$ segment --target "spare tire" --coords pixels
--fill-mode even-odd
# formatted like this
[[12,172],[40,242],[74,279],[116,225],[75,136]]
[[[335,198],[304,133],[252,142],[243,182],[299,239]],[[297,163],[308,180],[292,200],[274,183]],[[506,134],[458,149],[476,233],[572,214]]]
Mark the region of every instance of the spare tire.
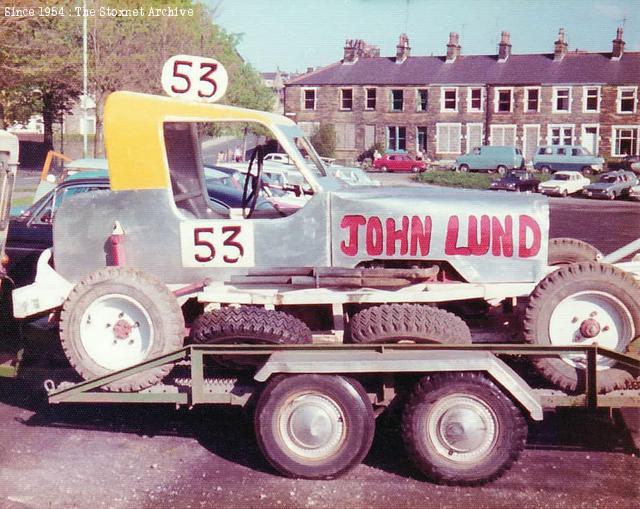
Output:
[[427,305],[411,304],[386,304],[365,309],[354,315],[350,322],[350,331],[352,343],[392,343],[400,341],[413,341],[419,343],[471,344],[471,333],[466,323],[453,313]]
[[586,242],[577,239],[569,238],[555,238],[549,240],[548,251],[548,265],[552,266],[583,262],[594,261],[600,260],[603,256],[601,252],[593,246]]
[[[589,262],[564,266],[546,276],[532,292],[525,314],[524,335],[527,342],[540,345],[576,345],[597,343],[601,346],[620,353],[627,351],[629,345],[640,331],[640,286],[631,275],[611,265]],[[544,377],[564,390],[573,391],[584,389],[585,354],[567,354],[562,356],[542,356],[534,358],[534,364]],[[624,388],[634,376],[623,367],[604,357],[598,357],[598,390],[604,392]]]
[[[60,337],[63,349],[71,365],[85,379],[91,379],[135,365],[178,349],[184,344],[184,320],[180,306],[165,284],[155,277],[136,269],[121,267],[109,267],[98,270],[75,286],[63,305],[60,318]],[[169,373],[173,364],[158,366],[110,383],[104,388],[114,391],[134,391],[143,389],[156,383]]]

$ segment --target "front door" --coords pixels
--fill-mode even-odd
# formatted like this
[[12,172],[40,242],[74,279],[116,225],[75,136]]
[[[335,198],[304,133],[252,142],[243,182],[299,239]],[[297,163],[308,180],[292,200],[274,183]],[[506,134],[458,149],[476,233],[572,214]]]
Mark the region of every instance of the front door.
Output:
[[598,154],[598,127],[583,127],[582,137],[581,141],[582,146],[588,150],[591,154],[596,155]]
[[539,132],[540,128],[539,125],[524,125],[524,133],[523,154],[526,161],[531,161],[535,153],[535,149],[539,143]]

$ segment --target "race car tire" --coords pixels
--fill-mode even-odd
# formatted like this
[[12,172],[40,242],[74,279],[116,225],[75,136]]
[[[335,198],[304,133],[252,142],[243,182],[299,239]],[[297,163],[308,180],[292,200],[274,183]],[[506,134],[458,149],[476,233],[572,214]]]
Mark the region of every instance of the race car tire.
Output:
[[[121,267],[108,267],[96,271],[74,287],[64,303],[61,311],[59,328],[62,347],[72,367],[85,379],[92,379],[145,361],[171,352],[182,347],[185,333],[184,320],[180,306],[165,284],[155,277],[136,269]],[[173,367],[168,363],[109,383],[105,388],[112,391],[136,391],[151,386],[163,379]]]
[[[601,346],[621,353],[625,352],[640,330],[640,284],[630,275],[611,265],[591,262],[566,265],[547,275],[536,287],[530,297],[524,320],[524,337],[526,342],[539,345],[575,345],[597,343]],[[548,355],[533,358],[534,365],[545,378],[562,389],[571,392],[585,390],[585,354]],[[597,387],[600,392],[622,389],[633,379],[633,375],[621,365],[602,357],[598,357]]]
[[490,379],[480,373],[460,372],[431,374],[421,379],[411,394],[404,410],[402,422],[402,435],[410,460],[425,476],[438,483],[453,485],[479,485],[495,479],[508,469],[516,461],[524,447],[527,434],[527,427],[521,411]]
[[359,312],[352,317],[349,324],[351,342],[363,344],[372,343],[393,343],[401,341],[411,341],[419,343],[471,344],[471,334],[468,326],[462,319],[450,312],[430,306],[415,304],[386,304],[365,309]]

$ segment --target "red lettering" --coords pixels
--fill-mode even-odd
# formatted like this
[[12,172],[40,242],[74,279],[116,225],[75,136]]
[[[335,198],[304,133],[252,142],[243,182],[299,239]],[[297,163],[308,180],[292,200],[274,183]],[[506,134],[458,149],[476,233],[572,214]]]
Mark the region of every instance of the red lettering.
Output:
[[506,215],[504,221],[504,228],[497,217],[492,217],[492,254],[495,256],[513,257],[513,233],[512,216]]
[[408,251],[409,218],[407,216],[403,216],[401,229],[396,230],[396,224],[394,218],[388,218],[386,221],[386,255],[391,256],[395,255],[396,242],[399,241],[400,243],[399,255],[406,255]]
[[359,227],[366,224],[366,220],[364,216],[360,215],[345,215],[341,221],[341,228],[348,228],[348,242],[342,241],[340,246],[343,253],[348,256],[355,256],[358,251],[358,231]]
[[480,222],[480,240],[478,240],[478,219],[474,216],[469,216],[468,221],[469,221],[468,230],[468,245],[470,254],[474,256],[481,256],[488,253],[491,238],[490,223],[490,217],[482,214]]
[[457,215],[455,215],[450,217],[448,222],[445,243],[445,254],[450,255],[460,255],[467,256],[471,253],[468,247],[458,247],[457,245],[459,230],[459,220]]
[[426,216],[424,220],[424,226],[423,224],[418,216],[413,216],[411,222],[411,233],[410,252],[411,256],[417,256],[418,244],[420,247],[420,252],[421,256],[425,256],[429,253],[432,227],[432,222],[430,217]]
[[[541,245],[541,240],[542,236],[540,227],[536,221],[531,217],[527,215],[519,215],[519,243],[518,256],[522,258],[534,257],[539,253]],[[531,231],[532,241],[531,246],[527,247],[527,230]]]
[[374,256],[381,255],[383,251],[383,229],[381,220],[377,217],[370,217],[367,223],[366,230],[366,246],[367,254]]

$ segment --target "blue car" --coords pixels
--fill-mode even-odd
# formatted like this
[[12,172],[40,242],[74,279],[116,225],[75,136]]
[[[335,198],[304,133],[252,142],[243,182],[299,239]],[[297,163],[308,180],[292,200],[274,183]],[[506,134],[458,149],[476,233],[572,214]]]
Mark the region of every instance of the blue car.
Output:
[[603,158],[594,156],[584,147],[577,145],[548,145],[548,146],[538,146],[532,161],[534,169],[544,173],[552,173],[558,171],[579,171],[586,175],[602,171],[604,162]]

